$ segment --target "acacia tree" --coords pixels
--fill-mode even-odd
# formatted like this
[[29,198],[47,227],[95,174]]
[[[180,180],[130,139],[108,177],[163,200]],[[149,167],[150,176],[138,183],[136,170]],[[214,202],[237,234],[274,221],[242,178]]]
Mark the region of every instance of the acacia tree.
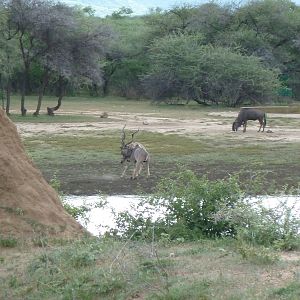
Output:
[[[60,91],[64,82],[63,77],[67,77],[71,74],[72,64],[71,54],[69,42],[71,38],[70,38],[76,31],[78,25],[74,22],[76,13],[74,9],[62,4],[53,4],[49,2],[39,7],[35,12],[36,13],[35,26],[31,34],[34,38],[38,42],[35,49],[36,56],[35,57],[36,61],[40,66],[42,70],[38,95],[38,100],[36,110],[34,113],[35,116],[39,115],[44,94],[50,79],[50,77],[57,73]],[[57,110],[60,107],[56,107]]]
[[60,107],[63,94],[64,87],[68,79],[76,80],[80,78],[81,82],[83,77],[88,82],[92,82],[97,85],[102,84],[102,74],[100,62],[100,58],[104,55],[106,47],[107,41],[111,36],[111,32],[107,26],[90,26],[83,17],[82,12],[75,8],[72,8],[60,3],[56,3],[46,0],[11,0],[9,5],[10,13],[10,23],[15,29],[23,59],[24,67],[23,85],[21,101],[21,107],[22,115],[26,115],[26,110],[24,105],[25,99],[25,83],[29,81],[29,74],[30,68],[33,64],[38,65],[41,71],[37,107],[34,115],[39,115],[41,107],[43,96],[50,79],[57,78],[58,90],[58,105],[52,108],[48,108],[48,114],[51,114]]
[[221,5],[216,3],[210,2],[212,3],[206,3],[199,6],[194,9],[194,13],[190,17],[188,23],[187,32],[200,33],[203,35],[203,42],[207,44],[211,43],[212,44],[218,43],[219,38],[230,28],[232,21],[232,17],[234,8],[230,5]]
[[186,35],[177,35],[166,38],[157,40],[151,48],[149,57],[151,69],[142,79],[147,94],[153,99],[162,100],[178,97],[189,100],[193,100],[201,104],[220,103],[230,106],[240,105],[246,101],[253,103],[267,101],[269,96],[274,96],[279,86],[278,73],[275,69],[269,69],[263,66],[259,59],[253,56],[247,56],[243,55],[237,51],[233,51],[228,48],[219,47],[215,47],[211,45],[203,45],[203,38],[200,36]]
[[47,52],[47,61],[52,63],[47,65],[58,78],[57,83],[58,87],[57,88],[58,104],[53,108],[48,107],[47,110],[49,115],[53,115],[56,110],[60,107],[65,88],[68,81],[79,82],[82,84],[92,84],[96,86],[101,86],[103,82],[103,73],[101,61],[102,61],[108,50],[108,45],[113,36],[110,27],[103,25],[97,25],[92,28],[89,26],[85,29],[81,18],[73,20],[75,27],[66,35],[61,37],[62,40],[58,47],[53,47],[51,52]]

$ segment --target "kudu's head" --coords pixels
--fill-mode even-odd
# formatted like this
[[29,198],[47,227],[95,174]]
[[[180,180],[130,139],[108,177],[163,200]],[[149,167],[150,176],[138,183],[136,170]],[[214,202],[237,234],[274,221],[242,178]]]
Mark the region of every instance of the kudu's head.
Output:
[[122,163],[127,160],[129,160],[134,149],[135,148],[133,143],[134,137],[134,136],[138,131],[139,133],[139,129],[132,133],[132,138],[130,142],[126,143],[125,144],[126,133],[125,135],[125,130],[126,124],[125,124],[122,130],[121,137],[121,148],[120,146],[122,158],[121,163]]

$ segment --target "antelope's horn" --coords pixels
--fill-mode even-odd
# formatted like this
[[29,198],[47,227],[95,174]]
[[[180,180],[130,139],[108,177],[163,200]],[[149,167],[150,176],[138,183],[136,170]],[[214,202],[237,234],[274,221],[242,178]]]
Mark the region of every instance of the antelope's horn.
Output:
[[121,135],[121,144],[123,147],[125,143],[126,133],[125,135],[125,130],[126,124],[125,124],[122,130]]
[[132,133],[132,142],[134,138],[134,136],[135,134],[139,132],[139,129],[137,130],[136,131]]

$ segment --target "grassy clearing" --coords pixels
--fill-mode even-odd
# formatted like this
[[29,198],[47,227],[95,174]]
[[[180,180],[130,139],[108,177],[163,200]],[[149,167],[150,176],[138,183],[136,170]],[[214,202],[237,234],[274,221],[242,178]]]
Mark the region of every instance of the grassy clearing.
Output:
[[48,116],[44,114],[37,117],[32,115],[29,115],[25,117],[20,116],[22,115],[15,114],[11,114],[10,118],[13,122],[17,122],[36,123],[70,123],[91,122],[97,122],[101,121],[98,116],[78,115],[58,115],[51,117]]
[[[231,137],[217,140],[210,137],[202,137],[198,139],[177,135],[165,135],[158,133],[150,133],[140,132],[139,140],[148,148],[152,156],[151,166],[152,172],[152,181],[141,182],[143,188],[147,191],[147,187],[152,186],[161,178],[176,169],[176,165],[184,165],[200,174],[208,173],[211,179],[221,178],[237,172],[244,172],[247,179],[248,173],[264,172],[270,181],[274,181],[278,189],[285,184],[297,186],[300,181],[300,169],[298,164],[300,160],[299,143],[281,143],[260,141],[255,144],[250,142],[236,143]],[[70,181],[77,181],[85,175],[84,179],[92,180],[97,176],[94,183],[99,186],[92,188],[95,192],[104,188],[104,192],[111,193],[115,188],[128,185],[126,182],[117,182],[107,185],[101,181],[102,174],[119,177],[121,172],[119,148],[120,147],[119,132],[115,131],[104,131],[96,133],[91,132],[76,136],[62,135],[40,135],[36,137],[27,137],[24,141],[26,149],[33,160],[44,173],[49,181],[56,173],[61,181],[65,192],[69,192],[71,188],[66,188]],[[85,187],[83,183],[80,193],[88,194],[91,186]],[[132,189],[127,192],[134,192]],[[117,192],[122,193],[119,189]]]
[[[131,100],[115,97],[98,98],[84,97],[64,97],[60,112],[71,112],[75,115],[83,115],[91,113],[112,112],[142,113],[165,117],[166,116],[179,118],[183,119],[198,118],[200,113],[203,116],[212,111],[218,112],[219,111],[229,110],[228,108],[220,107],[212,107],[210,108],[201,106],[198,104],[191,102],[187,105],[178,105],[154,104],[148,101],[143,101]],[[32,112],[34,112],[36,108],[37,98],[33,96],[28,96],[26,100],[26,107],[28,110],[28,117],[31,117]],[[55,97],[45,97],[42,104],[41,112],[41,116],[45,114],[47,106],[54,107],[57,103]],[[20,101],[19,97],[15,96],[12,99],[11,108],[14,116],[16,113],[18,116],[20,109]],[[33,122],[35,119],[38,123],[38,118],[33,118]],[[238,111],[238,109],[229,109],[234,110]],[[21,118],[21,120],[26,119],[27,118]]]
[[201,240],[191,243],[162,245],[159,240],[153,245],[132,241],[122,242],[109,239],[89,239],[61,245],[54,244],[41,248],[29,248],[25,244],[19,249],[4,251],[5,257],[1,263],[0,280],[0,299],[129,299],[133,298],[152,299],[294,299],[299,295],[299,285],[296,278],[295,271],[300,264],[300,260],[291,262],[281,260],[276,263],[268,264],[257,262],[249,262],[243,259],[236,249],[235,242],[231,240]]
[[[44,114],[38,117],[33,117],[30,112],[26,117],[19,116],[15,110],[11,117],[15,122],[42,123],[72,123],[84,126],[85,130],[76,129],[60,130],[48,135],[46,129],[40,134],[23,137],[26,149],[33,160],[42,171],[48,182],[56,174],[65,193],[73,193],[76,186],[76,193],[83,194],[91,194],[96,193],[100,190],[106,193],[113,194],[136,193],[136,189],[150,192],[160,179],[176,169],[177,165],[183,165],[199,174],[207,174],[211,179],[222,178],[240,171],[246,181],[250,173],[262,172],[266,174],[268,181],[278,188],[286,184],[298,187],[300,180],[300,154],[299,150],[300,144],[297,140],[284,141],[268,139],[264,134],[249,134],[243,135],[240,131],[236,134],[230,133],[231,123],[238,109],[231,109],[220,107],[204,107],[192,102],[187,105],[156,105],[146,101],[135,101],[111,97],[105,98],[68,97],[64,99],[60,114],[54,117],[49,117]],[[113,119],[102,119],[98,116],[104,111],[109,113],[132,114],[167,118],[192,122],[220,124],[229,131],[218,132],[218,129],[211,129],[199,131],[185,135],[175,133],[169,134],[141,131],[138,135],[138,141],[144,144],[151,154],[151,176],[148,180],[141,178],[138,183],[130,183],[119,178],[122,171],[120,164],[120,130],[95,130],[92,124],[96,122],[108,122]],[[268,117],[268,126],[277,133],[300,128],[300,118],[276,117]],[[55,106],[56,98],[45,97],[43,104],[43,112],[47,106]],[[36,98],[28,97],[26,101],[28,110],[35,110]],[[12,108],[18,111],[19,101],[18,97],[13,97]],[[286,107],[276,107],[276,112],[286,112]],[[233,117],[225,116],[229,110]],[[256,125],[251,122],[249,131]],[[270,112],[274,111],[275,107],[270,107]],[[81,124],[90,121],[91,125]],[[292,109],[299,108],[295,104]],[[282,140],[286,137],[282,133]],[[86,130],[89,125],[91,130]]]

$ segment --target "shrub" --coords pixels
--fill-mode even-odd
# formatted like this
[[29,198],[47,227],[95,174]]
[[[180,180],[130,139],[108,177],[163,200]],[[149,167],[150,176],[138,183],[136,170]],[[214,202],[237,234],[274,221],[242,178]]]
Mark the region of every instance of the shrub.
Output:
[[[153,234],[160,237],[164,233],[168,235],[171,240],[182,238],[189,240],[193,240],[203,236],[213,237],[222,236],[231,236],[235,234],[235,228],[227,221],[221,220],[217,222],[213,219],[213,214],[217,212],[219,207],[223,205],[227,207],[234,207],[237,202],[243,195],[236,177],[229,177],[228,179],[212,181],[208,180],[205,176],[199,178],[191,171],[183,171],[181,172],[173,173],[170,177],[162,180],[157,187],[155,195],[149,199],[143,200],[137,206],[135,213],[124,212],[117,216],[117,226],[120,233],[128,237],[134,233],[136,237],[140,237],[153,238]],[[154,217],[157,211],[163,216],[158,217],[154,222]]]
[[293,250],[299,248],[300,244],[300,238],[299,234],[300,230],[300,221],[295,212],[293,214],[294,207],[289,206],[286,199],[279,201],[277,205],[271,208],[266,208],[263,204],[261,199],[254,201],[246,198],[239,202],[236,206],[231,208],[225,207],[220,208],[218,212],[214,217],[218,220],[225,220],[232,224],[237,233],[236,236],[239,241],[245,242],[251,245],[255,245],[269,247],[273,247],[279,250]]
[[280,250],[292,250],[300,247],[300,221],[293,207],[288,204],[287,200],[281,200],[274,208],[265,208],[262,198],[250,198],[242,189],[249,191],[248,187],[241,188],[238,176],[230,176],[226,179],[211,181],[204,177],[197,177],[192,171],[186,170],[174,173],[168,178],[163,179],[156,188],[156,192],[152,197],[143,200],[129,211],[123,212],[117,216],[117,232],[125,237],[136,238],[145,238],[149,240],[159,240],[162,244],[180,239],[189,240],[196,240],[203,237],[221,237],[230,236],[235,238],[240,242],[252,246],[269,247]]

